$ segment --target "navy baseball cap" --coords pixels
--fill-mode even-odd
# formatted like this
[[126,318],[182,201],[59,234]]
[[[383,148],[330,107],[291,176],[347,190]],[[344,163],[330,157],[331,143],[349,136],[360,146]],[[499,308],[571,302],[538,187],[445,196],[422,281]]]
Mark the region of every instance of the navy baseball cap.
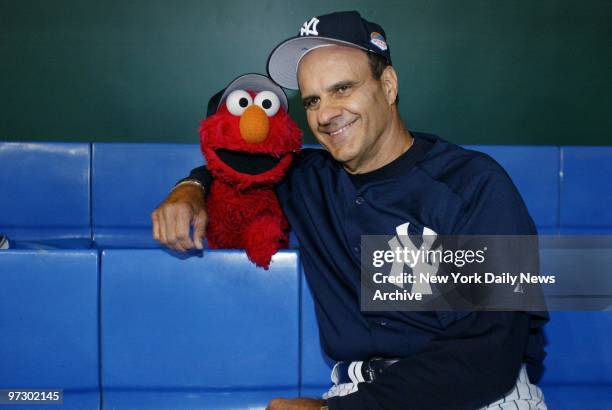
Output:
[[270,78],[282,86],[289,89],[298,89],[297,74],[297,68],[300,61],[308,52],[320,47],[331,45],[341,45],[359,48],[379,55],[391,62],[390,50],[386,38],[386,34],[380,25],[363,19],[357,11],[345,11],[314,17],[303,23],[297,36],[289,38],[278,45],[270,54],[267,67]]

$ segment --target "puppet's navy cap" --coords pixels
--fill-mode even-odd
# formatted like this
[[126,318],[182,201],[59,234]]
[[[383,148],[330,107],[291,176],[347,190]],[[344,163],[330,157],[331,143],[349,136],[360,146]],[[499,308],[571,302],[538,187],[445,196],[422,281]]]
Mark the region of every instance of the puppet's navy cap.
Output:
[[283,87],[290,89],[298,89],[297,70],[299,62],[308,52],[320,47],[332,45],[341,45],[355,47],[380,55],[391,64],[391,56],[385,33],[380,25],[363,19],[357,11],[348,11],[344,12],[338,12],[311,18],[302,25],[297,36],[287,39],[277,46],[271,53],[268,60],[268,72],[271,78]]
[[220,107],[224,104],[226,99],[231,92],[235,90],[251,90],[257,93],[264,91],[273,91],[279,98],[281,105],[287,113],[288,109],[288,100],[286,95],[282,88],[272,81],[269,77],[255,73],[250,73],[239,76],[235,79],[224,89],[220,91],[210,98],[207,108],[207,117],[215,114]]

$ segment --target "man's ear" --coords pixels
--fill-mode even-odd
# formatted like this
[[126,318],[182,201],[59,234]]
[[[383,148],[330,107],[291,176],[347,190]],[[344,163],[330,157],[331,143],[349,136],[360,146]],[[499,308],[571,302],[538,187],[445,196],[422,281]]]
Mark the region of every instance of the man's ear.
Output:
[[396,72],[393,67],[389,64],[382,72],[380,81],[381,81],[384,93],[389,105],[395,104],[397,98],[398,92],[398,81]]

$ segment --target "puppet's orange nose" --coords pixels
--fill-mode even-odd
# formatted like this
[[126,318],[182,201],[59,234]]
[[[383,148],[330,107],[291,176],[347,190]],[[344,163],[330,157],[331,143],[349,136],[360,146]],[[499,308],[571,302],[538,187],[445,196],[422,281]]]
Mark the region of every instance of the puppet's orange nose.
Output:
[[269,131],[269,121],[267,116],[263,109],[258,106],[253,104],[244,111],[239,122],[239,126],[242,138],[249,143],[260,143],[266,139]]

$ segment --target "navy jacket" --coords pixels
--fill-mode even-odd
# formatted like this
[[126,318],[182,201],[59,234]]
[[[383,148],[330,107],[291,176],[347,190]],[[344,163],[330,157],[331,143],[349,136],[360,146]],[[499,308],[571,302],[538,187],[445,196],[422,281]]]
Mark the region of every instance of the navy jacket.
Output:
[[[464,149],[432,135],[412,132],[416,142],[409,150],[390,164],[366,174],[351,175],[324,150],[305,149],[277,190],[279,200],[299,241],[305,275],[313,296],[323,349],[332,359],[347,361],[364,360],[376,356],[403,359],[387,369],[374,383],[360,383],[357,393],[329,400],[329,409],[476,409],[500,398],[513,388],[521,365],[526,361],[531,382],[538,381],[544,357],[542,327],[548,318],[545,313],[533,314],[522,312],[360,312],[360,235],[373,234],[394,235],[396,226],[407,222],[419,233],[426,226],[440,235],[466,234],[481,235],[536,235],[536,229],[520,195],[507,174],[494,160],[484,154]],[[208,185],[210,178],[203,168],[196,168],[190,176]]]

